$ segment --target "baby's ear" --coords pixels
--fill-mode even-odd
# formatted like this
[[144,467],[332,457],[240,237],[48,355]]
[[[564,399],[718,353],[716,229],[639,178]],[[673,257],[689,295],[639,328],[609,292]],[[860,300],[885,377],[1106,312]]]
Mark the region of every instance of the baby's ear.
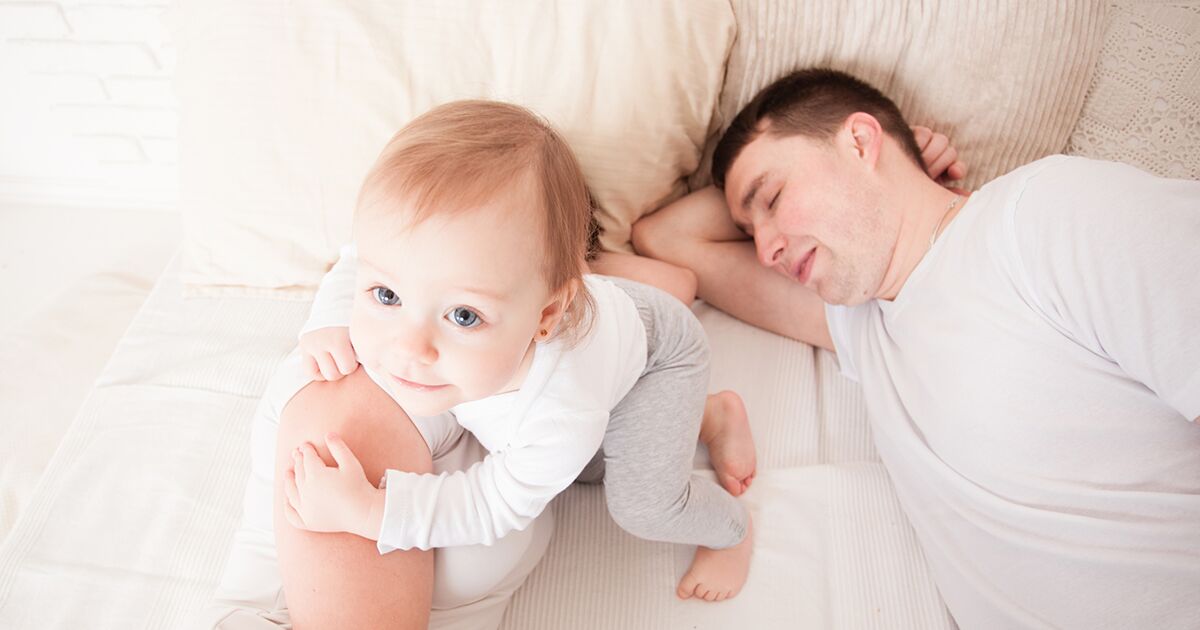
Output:
[[542,310],[539,325],[539,332],[543,330],[548,332],[541,337],[548,336],[553,333],[572,303],[581,285],[581,280],[576,278],[570,280],[556,292],[552,293],[549,300]]

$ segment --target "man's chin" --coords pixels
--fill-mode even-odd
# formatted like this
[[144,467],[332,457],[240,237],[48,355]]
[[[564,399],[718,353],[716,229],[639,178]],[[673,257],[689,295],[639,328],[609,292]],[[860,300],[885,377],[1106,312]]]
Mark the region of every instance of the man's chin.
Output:
[[869,301],[871,297],[867,296],[855,296],[851,298],[843,298],[837,301],[829,301],[828,303],[830,304],[847,307],[853,307],[861,305]]
[[820,299],[827,304],[846,307],[853,307],[861,305],[869,301],[872,297],[869,293],[858,291],[849,291],[836,288],[828,291],[822,290],[824,288],[818,285],[817,290],[817,294]]

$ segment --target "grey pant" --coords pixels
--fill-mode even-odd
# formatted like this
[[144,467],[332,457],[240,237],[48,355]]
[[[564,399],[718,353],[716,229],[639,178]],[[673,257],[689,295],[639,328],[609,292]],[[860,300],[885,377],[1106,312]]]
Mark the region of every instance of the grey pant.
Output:
[[645,325],[648,350],[647,366],[637,382],[612,411],[601,449],[580,475],[579,482],[603,481],[609,513],[622,529],[643,539],[697,545],[717,549],[730,547],[744,540],[748,517],[743,505],[714,481],[693,474],[692,467],[707,395],[709,354],[705,333],[693,313],[675,298],[657,288],[624,279],[608,277],[632,298]]

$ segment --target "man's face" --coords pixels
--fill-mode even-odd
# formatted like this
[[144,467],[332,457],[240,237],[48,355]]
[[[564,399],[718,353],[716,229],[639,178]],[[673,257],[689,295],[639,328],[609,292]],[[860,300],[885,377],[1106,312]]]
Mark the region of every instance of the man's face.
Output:
[[725,195],[733,220],[755,240],[759,261],[815,291],[827,304],[858,305],[876,296],[890,261],[899,227],[895,217],[883,211],[880,188],[866,160],[854,150],[852,135],[845,129],[829,143],[799,136],[776,137],[764,132],[746,146],[734,162],[726,177]]

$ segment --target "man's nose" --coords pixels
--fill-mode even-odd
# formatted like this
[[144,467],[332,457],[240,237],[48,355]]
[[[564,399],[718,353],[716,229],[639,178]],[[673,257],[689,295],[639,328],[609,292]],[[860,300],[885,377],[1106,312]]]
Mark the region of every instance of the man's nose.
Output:
[[774,233],[767,230],[760,230],[756,229],[755,241],[758,257],[762,265],[766,267],[772,267],[779,263],[785,251],[785,241],[779,233]]

